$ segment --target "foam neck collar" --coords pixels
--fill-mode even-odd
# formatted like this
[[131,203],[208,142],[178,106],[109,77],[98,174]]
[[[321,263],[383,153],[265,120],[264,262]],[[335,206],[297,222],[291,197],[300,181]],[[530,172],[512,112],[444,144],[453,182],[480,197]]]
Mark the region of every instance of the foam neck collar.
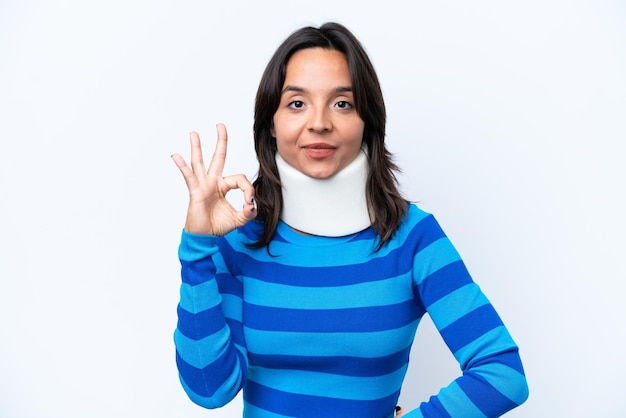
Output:
[[349,235],[363,230],[371,225],[366,196],[366,185],[368,170],[367,156],[362,149],[355,159],[347,166],[332,177],[325,179],[318,179],[307,176],[290,165],[276,152],[276,161],[282,186],[283,208],[281,214],[281,219],[292,228],[298,231],[314,235],[334,237]]

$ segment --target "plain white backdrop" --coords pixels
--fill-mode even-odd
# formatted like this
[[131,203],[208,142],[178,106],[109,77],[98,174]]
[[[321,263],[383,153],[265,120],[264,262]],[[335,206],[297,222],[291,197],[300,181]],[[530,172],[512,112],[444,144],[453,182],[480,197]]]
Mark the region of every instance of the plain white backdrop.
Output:
[[[199,131],[210,156],[218,121],[229,127],[230,145],[226,171],[254,176],[256,169],[251,132],[254,94],[263,69],[278,44],[297,27],[336,20],[351,28],[364,44],[378,70],[388,108],[388,144],[403,172],[400,178],[405,195],[436,215],[518,342],[529,380],[531,398],[510,417],[625,417],[623,390],[626,304],[623,297],[625,266],[624,142],[626,138],[626,7],[621,1],[490,1],[384,2],[319,0],[314,2],[258,1],[1,1],[0,9],[0,327],[0,416],[9,418],[148,417],[240,417],[240,399],[220,411],[207,411],[189,402],[178,383],[172,343],[180,272],[176,252],[187,203],[185,184],[169,156],[176,151],[188,156],[188,131]],[[416,339],[401,402],[407,410],[416,406],[457,375],[459,370],[427,318]]]

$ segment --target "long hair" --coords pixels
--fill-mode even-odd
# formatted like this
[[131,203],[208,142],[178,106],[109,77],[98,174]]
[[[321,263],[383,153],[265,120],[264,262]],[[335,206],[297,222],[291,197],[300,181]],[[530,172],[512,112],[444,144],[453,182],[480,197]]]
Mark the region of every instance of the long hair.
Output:
[[390,239],[406,214],[408,201],[404,199],[399,191],[395,173],[398,169],[385,145],[386,110],[378,78],[370,59],[357,38],[342,24],[328,22],[318,28],[304,27],[294,32],[278,47],[264,71],[256,95],[253,130],[256,156],[259,162],[259,170],[254,183],[257,206],[257,220],[263,222],[263,231],[254,247],[262,247],[269,244],[276,231],[283,205],[280,179],[275,159],[277,149],[276,140],[271,134],[274,115],[279,105],[288,62],[292,55],[300,50],[310,48],[321,48],[338,51],[344,54],[348,62],[357,113],[364,122],[363,142],[367,146],[369,167],[366,189],[366,196],[372,226],[380,238],[379,249]]

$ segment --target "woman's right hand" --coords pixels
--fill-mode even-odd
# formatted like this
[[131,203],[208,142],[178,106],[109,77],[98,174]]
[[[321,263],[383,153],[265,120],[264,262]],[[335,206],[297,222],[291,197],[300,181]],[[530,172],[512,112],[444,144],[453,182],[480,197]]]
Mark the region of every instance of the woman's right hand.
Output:
[[[245,224],[256,217],[254,201],[254,188],[246,176],[242,174],[224,177],[222,173],[224,168],[227,148],[227,134],[226,127],[222,124],[217,124],[217,144],[208,169],[204,165],[199,135],[195,132],[190,133],[191,153],[191,169],[186,163],[183,157],[175,153],[172,158],[184,177],[189,193],[189,205],[184,229],[189,233],[221,236]],[[244,197],[244,207],[240,210],[236,210],[225,197],[228,192],[235,189],[242,190]]]

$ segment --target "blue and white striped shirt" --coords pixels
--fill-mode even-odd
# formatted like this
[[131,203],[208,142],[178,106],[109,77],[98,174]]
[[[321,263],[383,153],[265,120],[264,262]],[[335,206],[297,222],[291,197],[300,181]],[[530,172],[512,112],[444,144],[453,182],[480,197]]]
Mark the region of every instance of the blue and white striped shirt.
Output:
[[215,408],[225,405],[244,389],[244,417],[335,417],[387,418],[392,416],[407,368],[410,350],[420,318],[427,312],[461,367],[462,375],[405,417],[496,417],[524,402],[529,394],[517,347],[493,307],[472,279],[458,254],[432,215],[410,204],[408,214],[391,241],[377,251],[378,237],[371,228],[345,237],[302,236],[281,222],[269,248],[255,249],[247,245],[257,240],[263,226],[255,221],[223,237],[195,235],[183,232],[179,253],[182,266],[182,282],[175,341],[180,379],[189,397],[200,406]]

